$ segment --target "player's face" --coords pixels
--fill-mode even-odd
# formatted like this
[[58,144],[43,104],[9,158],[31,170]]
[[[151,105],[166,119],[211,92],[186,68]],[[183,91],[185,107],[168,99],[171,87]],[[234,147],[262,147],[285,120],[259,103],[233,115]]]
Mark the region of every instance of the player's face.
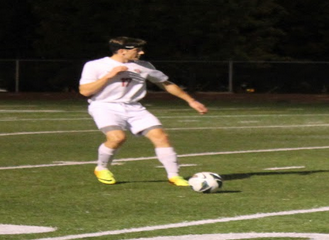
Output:
[[142,48],[133,48],[135,49],[127,50],[127,51],[125,55],[125,58],[129,61],[134,61],[138,60],[141,56],[142,54],[143,56],[144,52]]

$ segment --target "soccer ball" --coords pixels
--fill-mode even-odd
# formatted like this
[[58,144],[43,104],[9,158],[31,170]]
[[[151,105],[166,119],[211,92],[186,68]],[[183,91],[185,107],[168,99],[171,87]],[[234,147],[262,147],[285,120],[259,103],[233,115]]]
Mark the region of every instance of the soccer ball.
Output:
[[221,176],[216,173],[210,172],[201,172],[194,174],[188,181],[193,190],[197,192],[207,193],[211,193],[218,192],[221,187],[222,187],[223,181],[221,177]]

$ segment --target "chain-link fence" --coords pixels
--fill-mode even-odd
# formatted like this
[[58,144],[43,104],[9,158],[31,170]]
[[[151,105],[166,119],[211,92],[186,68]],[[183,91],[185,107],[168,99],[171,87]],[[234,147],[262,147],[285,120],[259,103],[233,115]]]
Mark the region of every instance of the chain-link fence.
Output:
[[70,60],[0,60],[0,88],[12,92],[53,92],[76,91],[78,86],[78,81],[84,61]]
[[[152,61],[156,68],[168,74],[171,80],[188,91],[217,92],[238,92],[275,93],[327,93],[329,86],[329,62],[270,62],[214,61]],[[83,60],[0,60],[0,91],[19,92],[62,92],[77,91],[78,83],[83,65],[87,61]],[[150,84],[149,89],[155,91],[159,90],[157,87]]]

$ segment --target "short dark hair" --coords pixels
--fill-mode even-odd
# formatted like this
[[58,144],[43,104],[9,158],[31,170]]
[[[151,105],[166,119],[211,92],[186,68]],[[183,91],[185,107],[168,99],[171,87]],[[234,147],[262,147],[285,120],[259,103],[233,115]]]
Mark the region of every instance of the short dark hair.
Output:
[[120,49],[128,49],[140,48],[146,45],[147,42],[146,41],[141,39],[133,38],[122,36],[123,37],[118,37],[110,39],[109,43],[110,47],[110,51],[114,54],[115,53]]

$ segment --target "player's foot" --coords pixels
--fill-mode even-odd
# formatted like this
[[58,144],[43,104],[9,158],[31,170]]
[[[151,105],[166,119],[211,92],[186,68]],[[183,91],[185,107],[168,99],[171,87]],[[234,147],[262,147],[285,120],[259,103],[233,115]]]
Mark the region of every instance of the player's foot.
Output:
[[116,181],[113,174],[107,169],[101,170],[97,170],[97,167],[94,172],[97,178],[100,182],[105,184],[109,184],[111,185],[116,183]]
[[177,186],[190,186],[187,180],[186,181],[183,177],[179,176],[174,176],[176,177],[169,178],[169,182],[172,184],[176,185]]

